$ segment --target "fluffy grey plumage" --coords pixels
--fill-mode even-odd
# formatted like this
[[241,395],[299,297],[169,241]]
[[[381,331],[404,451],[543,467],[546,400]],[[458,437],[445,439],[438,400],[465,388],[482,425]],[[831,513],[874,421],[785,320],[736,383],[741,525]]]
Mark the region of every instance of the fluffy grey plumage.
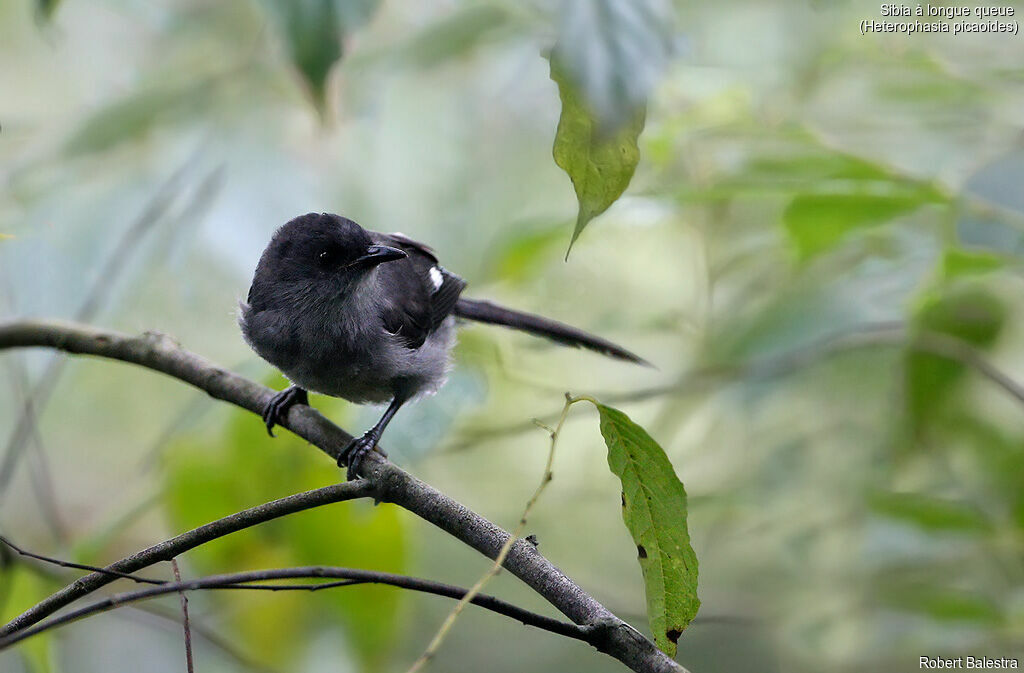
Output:
[[246,341],[263,358],[282,371],[295,385],[277,396],[263,415],[269,432],[293,403],[307,403],[306,390],[344,398],[357,403],[391,401],[386,413],[374,427],[342,452],[339,462],[348,465],[351,479],[358,470],[358,461],[375,446],[388,422],[403,403],[418,395],[435,391],[444,383],[454,342],[455,316],[512,327],[635,362],[645,362],[617,345],[563,324],[489,304],[459,298],[466,282],[440,266],[431,248],[400,235],[367,231],[351,220],[336,215],[311,213],[291,220],[275,233],[257,266],[247,300],[241,304],[239,323]]

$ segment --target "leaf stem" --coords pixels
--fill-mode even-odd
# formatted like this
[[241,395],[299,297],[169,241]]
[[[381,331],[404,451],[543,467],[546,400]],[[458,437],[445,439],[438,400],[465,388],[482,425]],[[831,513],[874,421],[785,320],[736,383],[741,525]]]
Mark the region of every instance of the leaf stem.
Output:
[[487,571],[471,588],[455,606],[446,618],[426,649],[408,670],[408,673],[417,673],[433,658],[444,641],[461,612],[499,571],[514,543],[521,538],[529,515],[541,494],[553,477],[552,467],[557,441],[570,409],[581,398],[574,398],[567,392],[565,396],[565,402],[557,423],[553,429],[541,423],[536,424],[547,431],[550,437],[550,444],[544,471],[540,482],[524,508],[517,526],[501,548],[493,563]]

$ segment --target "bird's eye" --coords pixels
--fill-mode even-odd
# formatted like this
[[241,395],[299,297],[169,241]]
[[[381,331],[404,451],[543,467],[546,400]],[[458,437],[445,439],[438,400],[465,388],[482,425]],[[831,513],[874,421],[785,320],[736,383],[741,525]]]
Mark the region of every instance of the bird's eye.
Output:
[[325,249],[318,253],[317,258],[317,262],[320,267],[326,269],[334,268],[338,264],[339,256],[335,250]]

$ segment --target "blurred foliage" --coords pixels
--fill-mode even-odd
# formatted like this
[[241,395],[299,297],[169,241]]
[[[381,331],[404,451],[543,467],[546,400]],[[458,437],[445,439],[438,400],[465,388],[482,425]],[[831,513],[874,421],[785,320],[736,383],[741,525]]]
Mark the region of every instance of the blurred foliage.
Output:
[[[661,367],[642,371],[481,326],[463,330],[451,387],[398,416],[387,441],[401,464],[498,523],[514,522],[541,468],[527,420],[554,412],[566,388],[613,402],[649,431],[687,483],[689,535],[701,563],[701,613],[679,640],[680,662],[697,671],[907,671],[921,654],[1024,656],[1024,417],[1020,401],[955,352],[972,353],[1019,387],[1024,378],[1024,257],[1023,41],[997,36],[857,35],[856,23],[879,12],[868,2],[467,1],[447,3],[105,1],[97,2],[0,2],[0,191],[0,312],[71,317],[117,240],[177,169],[183,172],[152,235],[137,244],[96,323],[130,331],[161,329],[210,359],[262,375],[229,316],[273,228],[301,211],[334,209],[378,230],[401,230],[442,250],[445,264],[471,281],[468,293],[568,321],[624,344]],[[204,402],[202,413],[181,416],[195,395],[150,373],[74,360],[40,419],[40,438],[0,506],[0,527],[34,550],[104,562],[239,508],[336,479],[334,467],[286,433],[270,442],[256,419]],[[431,598],[352,586],[315,594],[195,596],[195,616],[294,671],[398,666],[415,658],[450,606]],[[389,509],[349,503],[267,524],[185,556],[186,574],[301,563],[349,563],[472,584],[487,564],[429,530],[419,545],[411,524]],[[614,494],[621,489],[591,424],[566,425],[552,485],[531,521],[545,554],[613,610],[644,628],[644,588]],[[181,670],[180,631],[161,635],[142,622],[103,632],[100,617],[0,656],[0,670],[34,671],[44,650],[57,670],[128,671],[143,656],[161,670]],[[509,646],[511,624],[475,614],[460,623],[435,663],[441,670],[620,670],[618,664],[574,644],[525,633]],[[603,218],[562,263],[566,228],[587,209]],[[43,520],[47,461],[57,508],[73,538],[63,541]],[[576,199],[558,165],[577,165],[605,176]],[[374,415],[315,398],[330,418],[361,431]],[[0,595],[15,587],[19,610],[47,590],[6,572]],[[204,670],[248,670],[196,641]],[[0,428],[13,427],[19,396],[0,385]],[[535,598],[500,576],[493,590],[527,605]],[[587,164],[610,138],[624,138],[610,160]],[[957,345],[947,356],[921,347],[930,338]],[[25,368],[37,377],[47,360],[28,353]],[[579,124],[569,144],[559,116]],[[139,467],[149,454],[165,456],[154,470]],[[568,74],[552,83],[552,61]]]
[[37,0],[37,9],[39,16],[47,20],[51,19],[60,3],[60,0]]
[[[204,438],[181,439],[167,453],[165,504],[173,530],[187,530],[248,507],[338,480],[338,470],[332,461],[313,455],[302,440],[279,428],[277,441],[269,442],[263,424],[251,414],[236,410],[223,431]],[[396,507],[354,502],[319,508],[255,527],[201,546],[189,555],[198,573],[209,574],[288,566],[332,565],[406,573],[408,542],[402,517]],[[393,651],[401,593],[390,588],[370,585],[337,588],[311,595],[300,592],[250,593],[229,596],[240,635],[259,650],[256,658],[283,667],[301,655],[306,634],[323,630],[345,634],[348,646],[358,654],[366,671],[381,670]],[[317,408],[340,421],[346,417],[344,403],[315,398]],[[322,619],[325,607],[332,620]],[[270,383],[281,385],[279,375]]]
[[[6,566],[0,563],[0,620],[6,623],[46,597],[56,588],[53,584],[26,567],[13,564]],[[49,673],[54,670],[54,636],[50,632],[24,642],[26,643],[17,649],[26,668],[30,673]]]
[[377,6],[379,0],[297,0],[289,2],[266,2],[267,9],[279,22],[281,36],[286,45],[290,58],[310,89],[313,101],[323,115],[328,77],[333,66],[342,56],[344,49],[344,38],[369,20]]

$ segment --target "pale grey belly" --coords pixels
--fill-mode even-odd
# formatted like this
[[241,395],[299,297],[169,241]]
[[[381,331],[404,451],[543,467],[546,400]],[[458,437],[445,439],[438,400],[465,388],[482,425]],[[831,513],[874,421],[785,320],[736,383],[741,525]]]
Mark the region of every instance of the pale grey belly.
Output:
[[380,403],[389,401],[395,394],[391,379],[384,373],[370,367],[353,365],[340,360],[326,364],[300,362],[297,366],[281,371],[295,385],[310,391],[343,398],[355,403]]
[[454,343],[454,319],[448,318],[426,341],[419,349],[410,350],[386,332],[384,338],[366,341],[377,344],[376,348],[344,348],[321,342],[307,347],[307,357],[301,357],[280,370],[295,384],[310,391],[343,398],[356,403],[384,403],[399,395],[409,398],[434,392],[444,383],[449,367],[449,353]]

